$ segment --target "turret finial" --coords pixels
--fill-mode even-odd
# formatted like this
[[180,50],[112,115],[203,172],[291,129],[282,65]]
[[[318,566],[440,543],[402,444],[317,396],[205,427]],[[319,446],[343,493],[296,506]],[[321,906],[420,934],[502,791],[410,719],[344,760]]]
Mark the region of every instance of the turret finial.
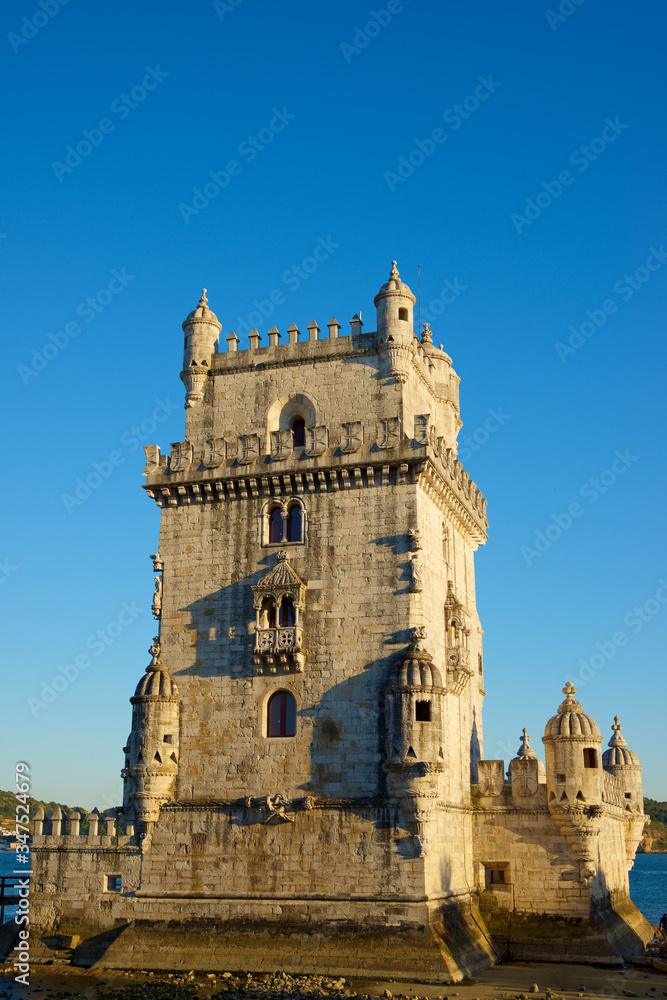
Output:
[[399,276],[399,272],[397,268],[397,260],[392,260],[392,266],[390,274],[390,278],[398,280]]
[[608,744],[611,747],[624,747],[628,745],[625,739],[621,734],[622,726],[621,726],[619,717],[617,714],[614,719],[614,723],[611,728],[613,732],[610,740]]
[[531,738],[528,734],[527,729],[524,727],[522,735],[522,741],[517,753],[517,757],[521,759],[535,758],[536,754],[530,743]]
[[422,338],[421,339],[422,344],[431,345],[432,343],[432,332],[430,329],[430,323],[424,323],[423,326]]
[[207,288],[202,288],[202,294],[199,301],[199,305],[203,308],[207,308],[208,301],[206,296]]
[[149,650],[152,656],[151,662],[146,669],[146,673],[159,667],[160,665],[160,646],[159,637],[155,636],[152,644]]

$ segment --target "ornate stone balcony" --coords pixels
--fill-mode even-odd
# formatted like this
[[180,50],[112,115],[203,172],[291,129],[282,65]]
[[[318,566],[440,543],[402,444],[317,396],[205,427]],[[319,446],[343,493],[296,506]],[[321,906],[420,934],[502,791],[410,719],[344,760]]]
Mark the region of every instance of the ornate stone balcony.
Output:
[[303,644],[303,630],[299,627],[287,626],[285,627],[256,629],[254,650],[255,658],[254,662],[259,668],[258,672],[263,673],[266,665],[270,673],[276,673],[279,665],[289,671],[291,660],[297,672],[302,672],[305,664],[305,656],[302,650]]

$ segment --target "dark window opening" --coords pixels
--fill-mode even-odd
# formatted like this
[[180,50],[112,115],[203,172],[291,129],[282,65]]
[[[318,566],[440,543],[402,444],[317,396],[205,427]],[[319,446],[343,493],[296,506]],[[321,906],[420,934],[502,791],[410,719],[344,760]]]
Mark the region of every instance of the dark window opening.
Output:
[[296,733],[296,702],[293,696],[288,691],[278,691],[273,694],[269,700],[267,708],[267,737],[293,737]]
[[597,754],[595,748],[584,748],[583,755],[584,753],[584,768],[597,768]]
[[106,876],[106,890],[110,892],[121,892],[121,876]]
[[298,418],[293,421],[291,426],[293,446],[295,448],[301,448],[305,447],[305,422],[303,418]]
[[284,596],[281,601],[279,613],[279,625],[282,627],[290,627],[295,625],[295,612],[293,599],[288,596]]
[[287,519],[286,540],[289,542],[301,542],[303,535],[303,513],[301,507],[295,503],[289,507]]
[[283,524],[281,508],[276,506],[272,508],[269,514],[269,543],[280,543],[283,539]]
[[408,320],[408,309],[403,307],[402,307],[400,308],[399,309],[399,320],[406,321]]
[[556,782],[559,783],[564,783],[565,781],[565,775],[563,774],[557,774],[556,777]]
[[165,734],[163,737],[163,742],[169,744],[173,743],[173,735],[169,734]]
[[417,701],[415,707],[415,720],[422,722],[431,722],[431,705],[430,701]]
[[485,884],[487,888],[493,885],[506,885],[506,868],[497,868],[485,867]]
[[628,792],[625,793],[625,798],[627,799],[631,799],[632,795],[632,793]]
[[478,670],[479,674],[483,674],[483,664],[482,655],[478,653]]

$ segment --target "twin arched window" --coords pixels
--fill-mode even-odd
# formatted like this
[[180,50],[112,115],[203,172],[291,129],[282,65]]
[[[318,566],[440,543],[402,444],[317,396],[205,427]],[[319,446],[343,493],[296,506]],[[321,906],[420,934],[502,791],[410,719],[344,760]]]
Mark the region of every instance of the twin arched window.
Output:
[[296,700],[290,692],[281,689],[270,696],[267,707],[267,737],[292,737],[296,735]]
[[269,525],[268,539],[270,544],[275,544],[283,542],[303,542],[303,512],[301,506],[297,503],[291,503],[287,509],[285,517],[281,506],[277,505],[271,508],[268,515]]
[[262,602],[260,613],[260,628],[267,629],[294,627],[296,623],[296,615],[293,598],[285,594],[277,607],[272,598],[266,597]]

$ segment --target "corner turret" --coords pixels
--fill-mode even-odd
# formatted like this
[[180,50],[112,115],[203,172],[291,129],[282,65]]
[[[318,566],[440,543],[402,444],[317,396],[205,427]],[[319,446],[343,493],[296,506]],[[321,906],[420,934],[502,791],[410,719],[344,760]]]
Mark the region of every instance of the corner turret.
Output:
[[206,380],[221,329],[221,325],[216,316],[209,308],[205,289],[203,289],[197,308],[190,313],[182,325],[184,333],[184,349],[183,370],[180,376],[186,387],[186,408],[193,406],[203,399],[203,387]]
[[626,741],[621,734],[622,727],[618,716],[616,716],[612,728],[613,733],[608,745],[609,749],[604,752],[602,760],[604,770],[616,776],[623,786],[624,802],[624,811],[643,813],[643,792],[641,774],[642,768],[635,753],[629,749]]
[[568,806],[599,804],[602,799],[602,773],[600,755],[601,735],[597,723],[585,713],[580,703],[574,697],[578,689],[568,681],[563,690],[566,697],[559,707],[557,715],[551,718],[547,724],[543,741],[545,747],[548,799],[549,805]]
[[393,377],[400,383],[406,383],[415,349],[416,340],[413,323],[413,310],[416,299],[409,287],[400,279],[396,261],[392,261],[392,266],[389,279],[381,288],[374,299],[377,316],[377,339],[383,377]]
[[418,857],[429,852],[429,830],[434,817],[432,806],[437,795],[439,774],[445,770],[444,739],[444,703],[445,691],[441,674],[433,662],[433,657],[424,649],[425,626],[413,629],[413,643],[390,672],[388,684],[383,693],[385,706],[385,762],[383,768],[387,778],[387,789],[401,804],[405,822],[413,838]]
[[152,659],[130,700],[133,707],[132,728],[125,751],[126,763],[121,775],[124,779],[123,810],[144,824],[157,821],[161,804],[173,797],[173,791],[178,769],[180,709],[181,699],[178,690],[169,673],[160,662],[160,647],[157,637],[150,649]]

